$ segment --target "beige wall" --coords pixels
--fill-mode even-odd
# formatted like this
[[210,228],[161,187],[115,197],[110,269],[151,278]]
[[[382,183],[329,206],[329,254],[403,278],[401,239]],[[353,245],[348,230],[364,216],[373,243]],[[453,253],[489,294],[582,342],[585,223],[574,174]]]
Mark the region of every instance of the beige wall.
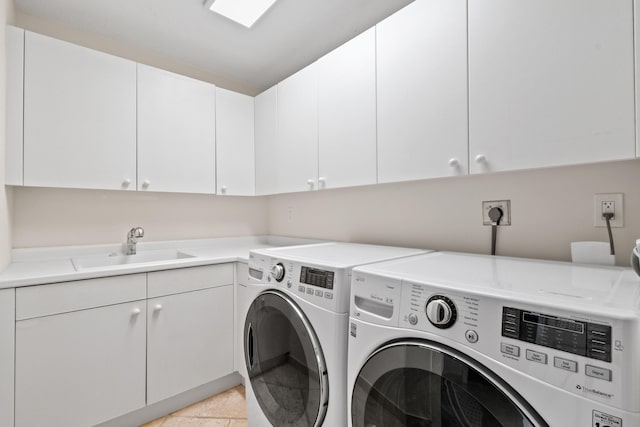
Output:
[[[10,251],[12,246],[11,233],[11,189],[4,186],[4,176],[5,162],[4,158],[5,148],[5,116],[6,104],[4,103],[6,91],[6,31],[0,31],[0,64],[0,106],[0,270],[10,261]],[[3,0],[0,4],[0,23],[4,24],[14,22],[14,17],[13,0]]]
[[[625,227],[612,229],[617,250],[616,264],[629,266],[629,255],[636,238],[640,238],[640,159],[628,161],[441,179],[273,196],[269,200],[269,230],[270,234],[417,247],[483,253],[490,252],[490,227],[482,226],[481,201],[486,200],[511,199],[512,225],[499,229],[497,250],[499,255],[517,256],[570,261],[570,241],[608,241],[606,229],[593,227],[593,195],[597,193],[624,192]],[[289,210],[294,210],[291,220]]]
[[162,193],[141,193],[121,191],[106,191],[15,187],[14,193],[13,243],[16,248],[31,247],[112,243],[123,242],[128,231],[134,226],[142,226],[145,230],[144,241],[153,241],[267,234],[267,200],[263,197],[228,197],[201,195]]

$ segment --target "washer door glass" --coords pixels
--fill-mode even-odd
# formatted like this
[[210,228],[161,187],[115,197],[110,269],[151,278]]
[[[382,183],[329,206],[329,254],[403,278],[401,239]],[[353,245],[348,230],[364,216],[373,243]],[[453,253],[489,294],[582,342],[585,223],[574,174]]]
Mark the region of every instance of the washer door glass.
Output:
[[363,366],[355,383],[352,399],[352,421],[354,427],[407,427],[538,427],[547,425],[516,392],[500,379],[478,363],[452,349],[435,343],[418,341],[404,341],[386,345],[374,353]]
[[253,392],[263,412],[273,426],[317,426],[321,424],[325,416],[328,399],[328,387],[325,361],[317,338],[308,320],[296,303],[283,293],[269,290],[262,293],[254,300],[249,309],[245,323],[244,335],[245,341],[245,359],[249,378]]

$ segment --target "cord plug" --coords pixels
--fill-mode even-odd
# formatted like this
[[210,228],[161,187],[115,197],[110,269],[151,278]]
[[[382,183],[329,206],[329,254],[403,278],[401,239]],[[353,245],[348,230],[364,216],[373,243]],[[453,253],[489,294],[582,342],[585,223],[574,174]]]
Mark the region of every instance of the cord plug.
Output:
[[490,220],[492,221],[493,225],[498,225],[504,214],[502,209],[498,207],[493,207],[489,210],[488,215]]
[[610,212],[608,213],[603,213],[602,215],[605,220],[608,221],[612,220],[614,218],[614,214]]
[[603,213],[602,215],[606,222],[607,229],[609,237],[610,245],[610,253],[611,255],[615,255],[615,251],[612,233],[610,221],[614,218],[614,214],[610,212],[606,213]]

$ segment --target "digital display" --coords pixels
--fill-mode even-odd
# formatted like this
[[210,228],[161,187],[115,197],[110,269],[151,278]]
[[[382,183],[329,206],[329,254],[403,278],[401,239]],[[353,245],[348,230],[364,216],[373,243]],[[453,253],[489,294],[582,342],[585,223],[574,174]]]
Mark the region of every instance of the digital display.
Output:
[[573,321],[568,319],[564,319],[556,317],[552,317],[528,312],[523,312],[523,320],[527,322],[567,331],[582,334],[584,333],[584,323]]
[[319,287],[324,288],[329,290],[333,290],[334,278],[334,272],[323,270],[302,266],[301,269],[300,282],[305,284]]

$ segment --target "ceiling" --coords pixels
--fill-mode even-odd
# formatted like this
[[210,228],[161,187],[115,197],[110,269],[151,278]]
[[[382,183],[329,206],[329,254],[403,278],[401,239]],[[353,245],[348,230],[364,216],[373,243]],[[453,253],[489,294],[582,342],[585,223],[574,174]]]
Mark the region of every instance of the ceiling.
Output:
[[279,0],[250,30],[202,7],[205,0],[14,0],[17,10],[25,14],[56,21],[75,29],[88,32],[177,60],[232,81],[252,95],[259,93],[302,68],[414,0]]

